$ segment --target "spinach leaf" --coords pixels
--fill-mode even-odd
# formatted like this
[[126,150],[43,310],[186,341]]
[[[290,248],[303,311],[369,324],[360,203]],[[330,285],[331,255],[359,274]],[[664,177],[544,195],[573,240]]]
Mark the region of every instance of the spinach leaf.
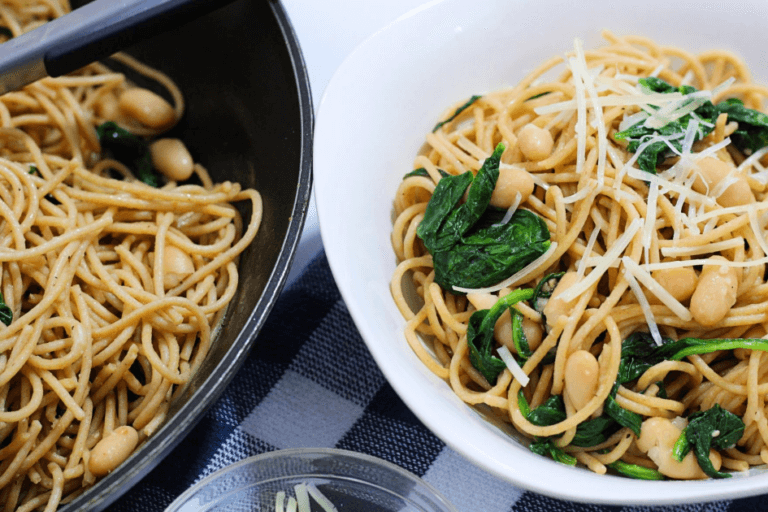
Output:
[[551,439],[547,438],[542,439],[538,439],[529,445],[530,450],[537,454],[550,457],[557,462],[571,466],[575,466],[577,463],[577,459],[571,455],[565,452],[554,444]]
[[489,310],[480,310],[473,313],[470,318],[467,330],[467,336],[470,362],[491,384],[495,383],[498,376],[506,367],[505,363],[499,358],[492,354],[494,346],[493,336],[495,323],[505,310],[522,300],[528,300],[532,295],[533,289],[518,289],[501,298]]
[[553,395],[542,404],[529,412],[526,418],[533,424],[539,426],[548,426],[556,424],[565,420],[567,416],[561,395]]
[[558,273],[551,273],[540,280],[534,290],[534,295],[531,301],[533,307],[537,312],[542,313],[545,306],[565,272],[560,272]]
[[744,107],[739,100],[733,101],[720,102],[717,106],[718,113],[724,113],[728,114],[728,121],[734,121],[738,122],[738,127],[736,131],[730,135],[731,142],[740,150],[746,154],[749,154],[768,145],[768,115],[758,111]]
[[[424,167],[420,167],[411,171],[404,175],[403,179],[410,177],[416,176],[425,177],[431,177],[427,171]],[[447,177],[451,175],[442,169],[438,169],[438,171],[442,177]]]
[[5,36],[9,38],[13,38],[13,34],[9,27],[0,27],[0,35]]
[[13,313],[11,309],[5,302],[2,293],[0,293],[0,321],[7,326],[9,326],[13,319]]
[[[627,151],[636,152],[641,144],[656,135],[669,136],[678,136],[667,142],[678,151],[681,151],[683,138],[694,115],[705,123],[699,123],[693,141],[699,141],[713,131],[716,118],[722,113],[728,114],[728,120],[738,122],[738,128],[730,137],[733,144],[745,154],[749,154],[768,145],[768,115],[745,107],[742,102],[734,97],[714,105],[709,101],[703,102],[692,114],[688,114],[657,129],[646,127],[644,120],[614,135],[616,139],[628,141]],[[638,165],[642,170],[655,174],[656,168],[672,151],[664,141],[656,141],[646,146],[638,157]],[[639,79],[640,84],[650,93],[668,93],[679,92],[684,95],[696,92],[695,88],[687,85],[676,88],[655,76]],[[653,110],[659,107],[650,106]]]
[[[435,280],[443,289],[455,294],[454,287],[477,288],[496,284],[524,267],[546,251],[550,245],[550,235],[545,222],[529,210],[517,210],[508,223],[502,225],[489,222],[489,217],[495,219],[500,210],[488,206],[498,177],[501,155],[506,147],[500,143],[475,176],[470,172],[455,176],[448,176],[439,181],[427,206],[424,216],[416,232],[434,258]],[[467,201],[460,203],[468,187]]]
[[[644,332],[635,332],[623,340],[621,349],[622,353],[620,365],[617,380],[622,384],[632,381],[641,376],[646,370],[666,359],[663,353],[653,339],[650,333]],[[662,340],[668,343],[673,342],[667,338]]]
[[614,419],[605,415],[600,416],[581,423],[577,426],[576,433],[570,444],[581,447],[589,447],[597,445],[604,442],[620,428]]
[[518,209],[513,215],[509,223],[478,230],[465,237],[449,251],[433,253],[435,272],[435,281],[449,291],[455,286],[470,288],[490,286],[499,282],[522,269],[546,251],[550,245],[550,234],[546,225],[542,219],[528,210]]
[[[695,118],[691,113],[686,115],[659,128],[645,127],[645,119],[624,130],[615,134],[615,139],[628,141],[627,151],[636,152],[643,143],[655,136],[679,136],[667,142],[678,151],[682,151],[682,141],[690,122]],[[656,167],[662,163],[671,151],[670,147],[663,141],[656,141],[646,146],[638,157],[638,166],[643,170],[652,174],[656,174]],[[699,123],[693,141],[701,140],[714,130],[714,121],[719,113],[711,101],[706,101],[693,111],[694,115],[708,124]],[[639,79],[640,84],[653,93],[668,93],[679,92],[684,95],[697,91],[692,86],[683,86],[676,88],[662,80],[655,77],[648,77]],[[652,110],[659,108],[651,105]],[[688,100],[687,104],[696,100]]]
[[693,450],[699,465],[706,474],[713,478],[729,478],[731,474],[715,470],[709,458],[709,452],[711,448],[718,449],[726,449],[734,446],[744,433],[745,425],[739,417],[722,408],[719,404],[715,404],[711,409],[690,414],[688,424],[673,448],[673,456],[678,460],[682,460],[689,451]]
[[664,480],[665,478],[663,474],[656,470],[642,466],[627,463],[620,460],[614,462],[607,465],[622,475],[632,478],[647,480]]
[[754,350],[768,351],[768,340],[759,338],[755,339],[726,338],[722,339],[710,339],[684,338],[674,342],[664,345],[659,349],[667,355],[666,359],[675,360],[680,360],[690,355],[697,354],[703,354],[721,350],[732,350],[738,348]]
[[435,132],[444,125],[453,121],[456,117],[473,104],[473,103],[483,96],[479,95],[473,95],[466,103],[456,109],[454,113],[448,118],[436,124],[432,131],[433,133]]
[[614,385],[604,403],[604,414],[617,422],[621,426],[629,428],[639,437],[641,433],[642,421],[642,417],[638,414],[623,408],[619,405],[615,398],[620,384],[618,380]]
[[512,320],[512,341],[518,355],[522,361],[526,361],[532,354],[523,327],[523,315],[515,309],[510,309]]
[[156,187],[160,186],[160,177],[153,171],[151,157],[148,144],[137,136],[122,128],[112,121],[108,121],[97,127],[97,133],[102,149],[107,151],[117,160],[129,167],[136,175],[139,180],[151,186]]

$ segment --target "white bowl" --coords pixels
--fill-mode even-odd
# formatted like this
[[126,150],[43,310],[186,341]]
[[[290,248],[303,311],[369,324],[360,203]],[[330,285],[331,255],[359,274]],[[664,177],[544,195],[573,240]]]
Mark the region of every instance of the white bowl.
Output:
[[404,321],[390,296],[389,283],[397,262],[390,243],[392,206],[395,191],[430,129],[447,107],[471,95],[512,85],[549,56],[571,50],[575,36],[582,39],[586,48],[597,46],[604,27],[618,34],[638,34],[694,52],[716,48],[731,49],[745,58],[758,82],[767,84],[765,62],[768,35],[763,26],[768,17],[768,4],[764,0],[705,3],[690,0],[594,1],[493,1],[436,0],[407,14],[368,39],[344,61],[327,87],[317,117],[314,142],[315,191],[322,238],[333,274],[351,314],[370,351],[394,389],[424,424],[456,451],[483,468],[523,488],[568,500],[620,504],[668,504],[729,498],[768,493],[768,473],[760,470],[722,480],[649,482],[594,474],[587,470],[568,467],[536,455],[512,437],[509,429],[489,424],[479,412],[460,401],[445,382],[431,374],[410,349],[403,334]]

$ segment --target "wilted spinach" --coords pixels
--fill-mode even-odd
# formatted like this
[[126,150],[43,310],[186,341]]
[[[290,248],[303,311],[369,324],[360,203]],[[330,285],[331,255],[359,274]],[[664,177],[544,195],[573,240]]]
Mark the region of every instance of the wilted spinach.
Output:
[[[404,175],[403,179],[416,176],[423,177],[430,177],[429,173],[424,167],[420,167],[411,171]],[[451,175],[442,169],[438,169],[438,171],[442,177],[447,177]]]
[[679,462],[686,456],[689,451],[693,450],[699,465],[706,474],[713,478],[727,478],[732,476],[728,473],[717,471],[709,458],[709,452],[711,448],[720,449],[726,449],[734,446],[744,433],[745,423],[737,416],[722,408],[719,404],[715,404],[712,408],[691,414],[688,419],[689,421],[673,449],[673,455]]
[[506,367],[505,363],[492,353],[495,344],[493,338],[495,324],[499,317],[508,309],[518,302],[530,299],[533,289],[518,289],[498,300],[490,309],[476,311],[471,315],[467,329],[467,337],[470,362],[491,384],[495,383],[498,376]]
[[646,480],[664,480],[665,478],[663,474],[656,470],[642,466],[627,463],[620,460],[614,462],[607,465],[622,475],[632,478]]
[[551,457],[555,461],[566,465],[573,466],[577,465],[577,459],[573,456],[567,453],[560,448],[556,446],[550,438],[544,438],[542,439],[538,439],[531,443],[529,447],[531,451],[539,455]]
[[[636,152],[643,143],[656,135],[667,136],[678,136],[667,141],[656,141],[647,145],[637,159],[638,165],[644,171],[655,174],[656,168],[671,152],[669,145],[682,152],[682,141],[691,121],[696,117],[699,121],[693,141],[699,141],[713,131],[716,119],[722,113],[728,113],[728,121],[738,121],[738,129],[730,137],[733,144],[740,150],[748,154],[768,145],[768,115],[745,107],[740,100],[731,98],[715,105],[709,100],[705,101],[690,114],[685,115],[659,128],[650,128],[645,126],[645,120],[639,122],[625,130],[615,133],[615,139],[628,141],[627,151]],[[669,93],[680,92],[683,96],[697,91],[694,87],[686,85],[675,87],[656,77],[648,77],[639,79],[640,84],[653,93]],[[652,110],[659,108],[651,105]],[[691,99],[686,104],[696,100]]]
[[453,120],[476,101],[482,97],[481,95],[472,95],[466,103],[456,109],[454,113],[448,118],[436,124],[432,131],[433,133],[435,132],[444,125],[451,122]]
[[[496,221],[500,210],[488,207],[499,173],[500,160],[505,147],[500,143],[475,176],[469,171],[460,175],[445,177],[439,181],[428,204],[423,218],[417,230],[417,234],[433,257],[435,280],[443,289],[455,294],[454,287],[477,288],[493,285],[520,270],[547,250],[550,245],[550,235],[545,222],[533,212],[521,209],[517,210],[508,223],[502,224],[490,221],[489,217]],[[461,202],[468,188],[466,201]]]
[[139,180],[151,186],[156,187],[160,186],[160,179],[158,174],[154,172],[148,144],[142,139],[122,128],[112,121],[108,121],[97,127],[97,132],[102,149],[110,153],[113,158],[119,161],[131,169]]
[[7,326],[9,326],[13,319],[13,313],[11,309],[5,302],[2,293],[0,293],[0,321]]

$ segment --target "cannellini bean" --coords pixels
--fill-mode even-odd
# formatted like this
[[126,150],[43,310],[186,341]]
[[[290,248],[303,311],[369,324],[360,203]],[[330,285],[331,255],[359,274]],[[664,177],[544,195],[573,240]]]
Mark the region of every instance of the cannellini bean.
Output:
[[689,267],[681,267],[679,268],[659,269],[652,273],[653,278],[659,283],[659,285],[672,295],[675,299],[681,302],[689,299],[694,292],[698,281],[698,277],[694,269]]
[[[653,417],[643,421],[641,429],[641,435],[636,442],[639,449],[647,454],[650,459],[657,465],[659,472],[674,479],[707,479],[707,475],[702,471],[693,452],[689,452],[680,463],[672,457],[672,452],[674,445],[687,422],[683,420],[672,421],[666,418]],[[718,452],[710,449],[710,459],[717,470],[721,468],[722,460]]]
[[543,129],[533,124],[528,123],[518,132],[518,147],[526,158],[533,161],[540,161],[550,156],[554,146],[553,138],[549,130]]
[[[494,338],[498,343],[507,347],[511,352],[516,353],[516,349],[512,340],[512,323],[510,311],[505,311],[497,321],[494,327]],[[543,334],[541,327],[538,323],[524,317],[522,325],[524,333],[530,349],[535,350],[541,342]],[[472,305],[478,310],[485,309],[489,309],[497,302],[499,298],[507,294],[503,293],[498,297],[489,293],[469,293],[466,297]]]
[[181,283],[184,279],[195,271],[194,264],[191,257],[181,249],[168,243],[165,247],[163,262],[163,268],[164,274],[163,279],[163,283],[166,289],[170,289]]
[[174,138],[164,138],[153,142],[150,146],[150,152],[153,166],[170,180],[175,181],[183,181],[189,179],[193,172],[194,164],[191,155],[182,141]]
[[[734,166],[715,157],[706,157],[697,161],[697,176],[692,185],[692,188],[699,193],[711,193],[715,187],[734,170]],[[754,195],[751,190],[748,183],[744,177],[738,174],[732,176],[737,179],[720,195],[716,199],[719,204],[725,207],[735,206],[749,204],[755,201]]]
[[711,326],[720,322],[728,313],[736,301],[738,285],[738,273],[737,269],[716,263],[720,261],[727,261],[721,256],[714,256],[709,258],[712,263],[705,264],[700,275],[699,280],[690,302],[690,311],[696,321],[703,326]]
[[524,203],[532,193],[534,189],[534,180],[530,173],[522,169],[516,169],[502,168],[491,197],[490,204],[499,208],[510,208],[515,201],[518,193],[521,195],[520,204]]
[[127,116],[131,117],[147,127],[158,129],[164,129],[168,128],[176,121],[174,109],[164,98],[149,90],[141,88],[133,88],[122,93],[119,98],[119,106],[122,113]]
[[576,410],[582,409],[595,395],[597,391],[599,382],[599,365],[597,359],[589,352],[585,350],[578,350],[570,355],[566,361],[564,373],[564,390]]
[[543,309],[543,313],[546,318],[547,325],[551,328],[554,326],[560,316],[565,315],[569,315],[578,298],[575,298],[571,301],[567,302],[558,297],[566,290],[578,282],[579,278],[576,272],[571,271],[564,274],[553,291],[551,296]]
[[120,117],[120,109],[117,97],[113,94],[104,94],[94,105],[94,109],[96,114],[104,119],[115,120]]
[[89,467],[90,471],[96,476],[103,476],[112,471],[128,458],[137,446],[139,439],[137,431],[132,426],[121,426],[114,430],[103,439],[98,442],[90,452]]

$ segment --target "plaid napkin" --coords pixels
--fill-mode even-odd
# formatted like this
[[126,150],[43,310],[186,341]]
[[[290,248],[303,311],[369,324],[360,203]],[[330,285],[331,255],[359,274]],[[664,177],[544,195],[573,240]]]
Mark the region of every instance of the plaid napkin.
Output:
[[561,501],[521,490],[476,467],[444,444],[409,411],[381,374],[354,325],[332,277],[325,255],[321,251],[295,283],[282,293],[247,359],[222,396],[185,440],[144,479],[109,509],[115,511],[161,511],[192,484],[215,471],[244,458],[272,450],[301,447],[332,447],[366,453],[394,463],[420,476],[439,490],[461,512],[674,512],[709,512],[768,511],[768,496],[710,503],[663,507],[623,507],[584,504]]

